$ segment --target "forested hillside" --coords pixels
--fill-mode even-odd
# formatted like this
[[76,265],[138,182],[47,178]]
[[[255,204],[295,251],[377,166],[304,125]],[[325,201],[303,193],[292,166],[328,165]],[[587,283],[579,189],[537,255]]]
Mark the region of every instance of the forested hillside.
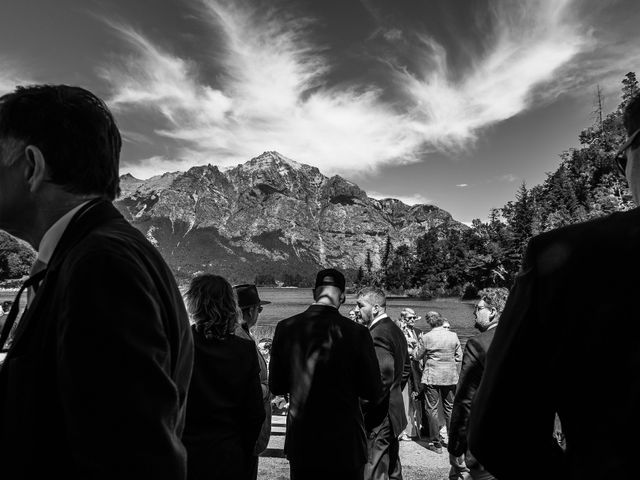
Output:
[[395,248],[389,240],[380,267],[376,269],[369,260],[361,267],[358,277],[361,284],[375,283],[393,291],[403,291],[427,297],[464,294],[471,295],[478,289],[490,286],[510,286],[520,266],[522,255],[529,240],[533,235],[570,224],[587,220],[614,212],[632,209],[631,196],[625,181],[617,172],[613,159],[616,149],[626,140],[622,120],[622,112],[628,102],[639,90],[635,73],[629,72],[622,81],[621,102],[613,112],[606,114],[602,111],[602,99],[599,88],[597,89],[593,124],[582,131],[579,136],[580,147],[560,154],[560,166],[541,184],[530,188],[523,182],[513,200],[500,208],[491,209],[486,223],[476,219],[467,231],[450,231],[434,229],[417,239],[413,248],[402,245]]

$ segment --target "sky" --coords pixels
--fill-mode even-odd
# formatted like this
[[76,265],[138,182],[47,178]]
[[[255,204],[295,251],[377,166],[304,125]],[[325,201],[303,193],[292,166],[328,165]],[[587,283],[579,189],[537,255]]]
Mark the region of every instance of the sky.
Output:
[[559,166],[561,152],[577,146],[578,132],[592,123],[596,85],[603,91],[605,113],[618,107],[621,78],[629,71],[640,71],[640,4],[633,0],[62,0],[4,0],[0,24],[0,94],[29,83],[63,83],[84,86],[105,100],[113,111],[124,138],[120,171],[141,178],[206,164],[230,167],[272,150],[298,162],[316,166],[326,175],[340,174],[377,198],[394,197],[409,203],[431,203],[450,212],[455,219],[467,223],[512,200],[522,181],[533,187]]

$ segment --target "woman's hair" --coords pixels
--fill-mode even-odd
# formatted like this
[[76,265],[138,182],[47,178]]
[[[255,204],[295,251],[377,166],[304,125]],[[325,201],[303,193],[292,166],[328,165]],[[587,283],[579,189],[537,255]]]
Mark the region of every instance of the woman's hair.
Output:
[[430,311],[425,314],[425,319],[428,325],[432,328],[434,328],[439,327],[443,325],[445,319],[441,315],[440,313],[434,311]]
[[188,308],[195,322],[195,329],[209,339],[215,338],[222,339],[233,333],[239,314],[235,292],[227,280],[221,276],[209,274],[196,276],[192,281],[186,295]]

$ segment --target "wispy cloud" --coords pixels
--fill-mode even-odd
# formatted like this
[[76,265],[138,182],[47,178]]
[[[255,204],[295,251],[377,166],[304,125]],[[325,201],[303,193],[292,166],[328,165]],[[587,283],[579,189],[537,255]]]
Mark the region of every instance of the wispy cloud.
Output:
[[392,195],[384,194],[376,191],[367,192],[367,195],[372,198],[380,200],[383,199],[391,198],[399,200],[408,205],[427,204],[433,203],[433,201],[421,194],[405,195]]
[[[410,102],[409,108],[385,102],[379,88],[368,85],[329,87],[325,81],[332,65],[322,45],[314,44],[309,35],[314,26],[313,20],[272,5],[259,10],[242,1],[200,0],[202,16],[224,40],[210,45],[210,61],[222,69],[214,84],[206,79],[196,63],[158,46],[141,33],[124,24],[110,24],[131,48],[131,56],[99,70],[114,90],[110,105],[124,111],[138,110],[141,106],[159,114],[166,125],[154,132],[178,145],[162,164],[185,165],[215,163],[223,166],[242,162],[266,150],[276,150],[293,159],[316,166],[326,173],[369,173],[384,164],[412,163],[424,158],[425,152],[461,148],[474,140],[479,130],[525,111],[536,88],[549,81],[589,43],[589,35],[570,15],[571,0],[508,1],[495,9],[495,42],[461,78],[451,78],[445,49],[423,34],[417,35],[424,57],[424,71],[418,74],[402,69],[391,72]],[[152,175],[161,171],[156,159],[138,164],[138,174]],[[404,32],[389,30],[391,38],[405,37]]]
[[492,22],[494,26],[493,41],[482,58],[478,58],[468,71],[459,76],[450,70],[446,50],[430,37],[420,33],[416,34],[422,44],[424,72],[416,74],[403,70],[396,71],[398,78],[408,96],[415,105],[416,126],[430,142],[444,149],[463,146],[474,139],[479,129],[513,117],[529,107],[534,93],[545,94],[535,89],[550,81],[580,53],[592,44],[589,30],[576,19],[573,13],[574,0],[534,0],[525,2],[506,0],[494,3]]
[[14,90],[19,85],[25,85],[34,83],[27,74],[22,71],[14,62],[5,57],[0,57],[0,95],[8,93]]
[[456,187],[460,188],[464,188],[469,186],[469,185],[465,183],[460,183],[462,184],[456,184]]

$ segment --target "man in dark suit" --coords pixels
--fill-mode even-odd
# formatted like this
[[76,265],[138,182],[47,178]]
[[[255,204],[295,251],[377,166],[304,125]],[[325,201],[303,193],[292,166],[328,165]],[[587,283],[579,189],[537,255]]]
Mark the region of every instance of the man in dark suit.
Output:
[[28,309],[17,319],[17,300],[0,336],[0,346],[4,346],[12,326],[19,319],[12,344],[0,372],[0,466],[4,478],[19,479],[50,477],[69,479],[130,479],[151,478],[183,480],[186,476],[186,454],[180,438],[184,424],[186,397],[192,368],[193,346],[186,309],[169,268],[144,235],[127,223],[111,203],[119,191],[118,165],[121,139],[112,116],[103,102],[82,88],[59,85],[21,88],[0,98],[0,227],[30,243],[39,253],[29,281]]
[[470,471],[472,479],[490,480],[494,478],[479,464],[468,450],[467,433],[472,403],[481,380],[485,365],[486,354],[493,340],[495,331],[509,291],[505,288],[489,288],[479,291],[480,298],[474,309],[475,326],[481,333],[468,339],[463,356],[462,365],[454,399],[450,423],[448,449],[450,456],[451,469],[449,479],[466,479]]
[[[521,270],[508,299],[487,358],[485,372],[474,403],[470,425],[469,448],[476,458],[500,480],[541,478],[550,479],[610,479],[627,477],[638,468],[635,453],[640,445],[640,383],[636,380],[640,363],[640,349],[633,347],[640,336],[640,310],[637,297],[640,290],[640,209],[635,209],[545,233],[530,240]],[[626,176],[636,204],[640,201],[640,97],[635,97],[625,109],[624,124],[629,138],[620,149],[619,166]],[[566,450],[562,450],[553,436],[555,413],[559,416],[566,439]],[[611,319],[616,321],[616,328],[609,328],[605,323]]]
[[290,408],[288,413],[285,452],[290,462],[292,480],[336,479],[361,480],[367,456],[366,440],[363,417],[360,406],[360,398],[375,403],[383,396],[380,374],[372,340],[366,328],[340,315],[338,309],[345,299],[345,280],[343,275],[335,269],[324,269],[317,274],[314,292],[314,303],[303,313],[278,322],[273,340],[269,368],[269,381],[272,393],[279,395],[290,394]]
[[365,325],[368,325],[374,344],[384,388],[384,400],[375,405],[366,405],[365,422],[368,434],[369,459],[365,469],[365,478],[378,480],[387,479],[402,480],[402,471],[399,456],[399,444],[398,437],[407,425],[402,396],[402,390],[407,382],[410,374],[410,367],[407,342],[402,331],[386,314],[386,296],[382,290],[375,288],[365,288],[358,293],[356,310],[362,318]]

